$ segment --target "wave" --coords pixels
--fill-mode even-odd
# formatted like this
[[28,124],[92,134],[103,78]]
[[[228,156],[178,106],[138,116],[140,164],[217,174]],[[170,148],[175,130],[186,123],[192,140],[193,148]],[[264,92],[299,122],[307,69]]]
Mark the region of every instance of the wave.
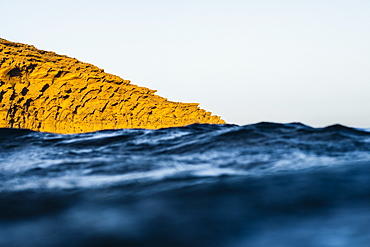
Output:
[[281,124],[264,122],[245,126],[196,124],[182,127],[155,130],[135,129],[107,130],[89,133],[64,135],[16,129],[0,129],[0,242],[1,246],[52,246],[99,246],[103,245],[130,246],[146,245],[157,246],[187,246],[191,245],[212,246],[300,246],[304,242],[308,246],[366,246],[370,240],[365,230],[369,227],[370,155],[370,134],[368,130],[336,125],[320,128],[315,128],[299,123]]
[[[113,182],[132,182],[141,178],[145,181],[180,176],[191,177],[235,175],[246,176],[254,176],[278,172],[328,166],[349,162],[362,162],[370,159],[370,132],[338,125],[321,128],[314,128],[299,123],[281,124],[265,122],[246,126],[228,125],[207,125],[197,124],[184,127],[155,130],[134,129],[108,130],[82,134],[64,135],[13,129],[0,129],[1,143],[0,159],[4,182],[0,188],[4,190],[25,188],[50,187],[80,187],[90,183],[98,185],[109,185]],[[35,181],[27,179],[35,176],[41,178]]]

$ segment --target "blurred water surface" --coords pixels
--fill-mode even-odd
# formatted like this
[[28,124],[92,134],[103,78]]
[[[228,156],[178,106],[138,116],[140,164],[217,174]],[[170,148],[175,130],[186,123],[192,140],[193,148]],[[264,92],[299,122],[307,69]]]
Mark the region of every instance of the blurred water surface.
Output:
[[0,129],[0,246],[217,246],[369,246],[370,236],[370,131],[335,125],[324,128],[314,128],[298,123],[284,124],[260,123],[246,126],[226,125],[192,125],[184,127],[155,130],[130,129],[110,130],[82,134],[64,135],[13,129]]

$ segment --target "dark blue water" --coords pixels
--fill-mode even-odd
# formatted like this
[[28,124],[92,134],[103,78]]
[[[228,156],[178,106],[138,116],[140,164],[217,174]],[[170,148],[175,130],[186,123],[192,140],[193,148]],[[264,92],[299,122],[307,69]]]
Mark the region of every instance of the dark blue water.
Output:
[[11,129],[0,129],[0,246],[228,246],[274,247],[283,246],[370,246],[370,132],[338,125],[321,128],[314,128],[297,123],[288,124],[261,123],[247,126],[223,125],[193,125],[185,127],[156,130],[114,130],[72,135],[63,135]]

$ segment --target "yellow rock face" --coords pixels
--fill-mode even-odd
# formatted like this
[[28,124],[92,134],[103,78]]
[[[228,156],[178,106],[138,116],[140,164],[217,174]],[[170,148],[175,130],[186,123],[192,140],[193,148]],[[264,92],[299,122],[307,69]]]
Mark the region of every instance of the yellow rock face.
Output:
[[153,129],[188,125],[195,123],[224,124],[225,121],[198,107],[197,103],[185,103],[173,102],[153,94],[157,91],[134,85],[129,81],[107,73],[93,65],[81,62],[73,58],[46,51],[36,49],[34,46],[10,42],[0,38],[0,128],[24,128],[33,130],[66,134],[71,133],[89,132],[106,129],[131,128],[146,128]]

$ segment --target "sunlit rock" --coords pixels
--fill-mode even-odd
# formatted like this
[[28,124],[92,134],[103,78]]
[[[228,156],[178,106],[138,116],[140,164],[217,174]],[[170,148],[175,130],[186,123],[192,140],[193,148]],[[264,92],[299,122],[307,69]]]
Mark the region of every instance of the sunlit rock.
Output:
[[36,49],[34,46],[11,42],[0,38],[0,127],[15,128],[25,128],[40,131],[60,133],[74,133],[87,132],[105,129],[132,128],[145,128],[154,129],[168,127],[183,126],[195,123],[224,124],[224,120],[198,107],[197,103],[186,103],[172,102],[153,93],[157,91],[131,84],[129,80],[125,80],[117,76],[107,73],[93,65],[81,62],[76,59],[50,52]]

